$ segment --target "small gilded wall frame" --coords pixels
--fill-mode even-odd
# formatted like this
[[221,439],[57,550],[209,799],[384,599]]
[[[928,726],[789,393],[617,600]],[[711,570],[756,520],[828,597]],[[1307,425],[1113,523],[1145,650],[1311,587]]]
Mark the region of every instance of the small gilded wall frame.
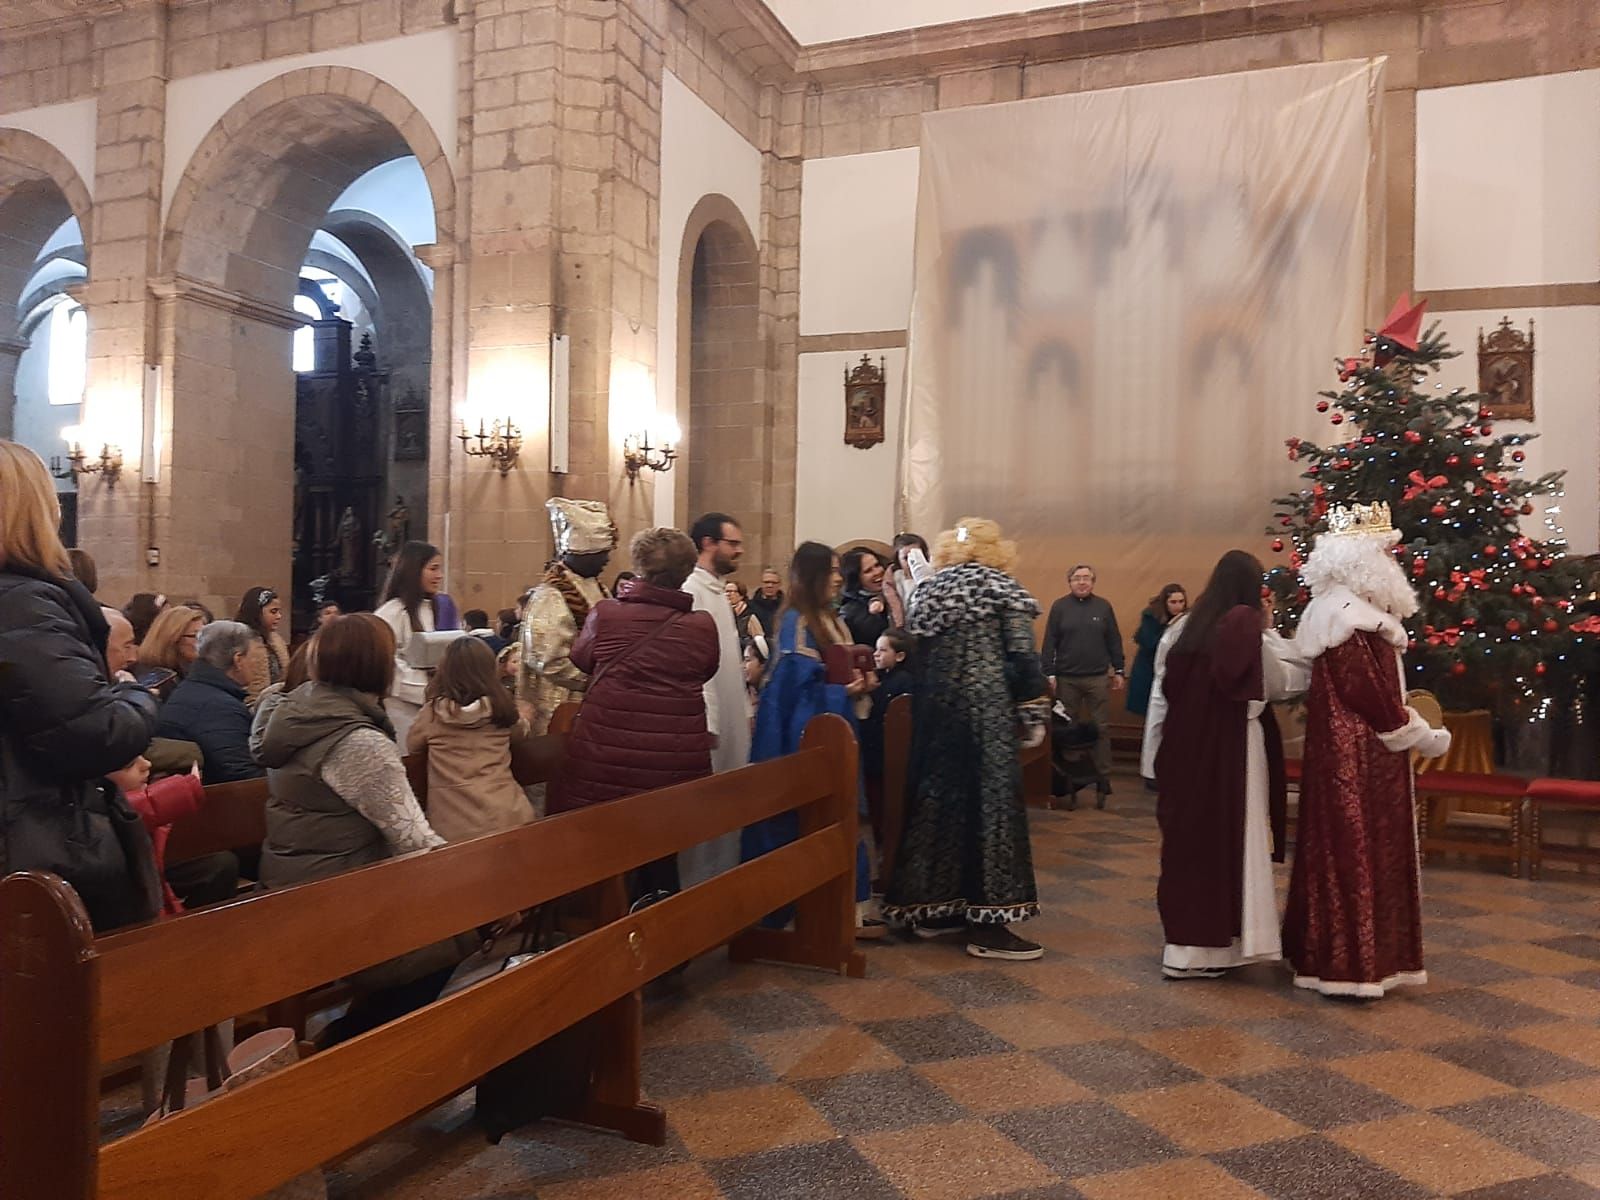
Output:
[[868,355],[863,354],[859,363],[844,370],[845,410],[844,443],[865,450],[885,441],[885,362],[881,356],[877,365],[872,364]]
[[1534,322],[1530,317],[1526,333],[1514,327],[1509,317],[1505,317],[1496,328],[1487,333],[1480,329],[1478,339],[1479,379],[1478,390],[1486,396],[1484,404],[1494,420],[1534,420]]

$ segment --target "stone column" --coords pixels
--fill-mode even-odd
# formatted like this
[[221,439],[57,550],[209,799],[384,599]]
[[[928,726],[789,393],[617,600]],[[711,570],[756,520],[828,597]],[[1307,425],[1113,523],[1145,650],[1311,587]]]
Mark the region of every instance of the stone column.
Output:
[[28,347],[29,341],[16,336],[0,336],[0,439],[12,439],[14,432],[15,392],[15,379],[19,358]]
[[760,295],[760,334],[765,353],[767,418],[766,450],[769,481],[762,550],[765,562],[786,563],[796,546],[795,514],[798,425],[798,361],[800,276],[799,263],[804,91],[781,92],[769,86],[763,93],[764,150],[763,154]]
[[[649,481],[630,488],[622,471],[618,432],[630,419],[613,411],[613,381],[626,380],[638,396],[652,396],[655,336],[661,72],[666,0],[479,0],[461,19],[472,50],[470,112],[463,120],[467,229],[463,240],[465,383],[451,423],[512,416],[523,429],[521,463],[504,478],[452,446],[450,481],[452,585],[476,606],[495,609],[536,579],[551,550],[543,503],[552,493],[610,499],[625,536],[648,520],[653,504]],[[571,338],[570,472],[550,474],[546,400],[551,332]]]
[[119,13],[98,16],[93,23],[94,61],[98,105],[94,221],[84,232],[90,251],[91,278],[82,295],[89,321],[89,350],[82,422],[87,450],[94,453],[102,442],[121,446],[125,467],[114,488],[95,478],[80,490],[79,539],[96,557],[104,595],[115,599],[139,590],[156,590],[160,574],[145,566],[145,548],[152,543],[153,498],[139,481],[146,432],[143,428],[144,366],[153,359],[154,303],[146,285],[156,269],[159,246],[166,79],[166,5],[138,3]]

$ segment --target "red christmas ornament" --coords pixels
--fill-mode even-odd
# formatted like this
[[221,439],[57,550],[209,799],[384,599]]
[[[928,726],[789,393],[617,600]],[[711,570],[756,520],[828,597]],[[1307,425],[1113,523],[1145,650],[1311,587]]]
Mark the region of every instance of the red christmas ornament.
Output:
[[1442,517],[1446,515],[1447,511],[1446,507],[1442,503],[1434,505],[1430,511],[1433,516],[1438,517]]
[[1552,618],[1547,618],[1543,623],[1542,628],[1545,632],[1550,633],[1558,632],[1560,627],[1558,622]]
[[1376,438],[1371,435],[1364,435],[1361,439],[1362,444],[1370,446],[1375,444]]
[[1451,666],[1451,674],[1455,676],[1465,675],[1467,669],[1465,664],[1458,661]]
[[1476,454],[1472,456],[1471,462],[1474,467],[1482,467],[1485,462],[1484,456],[1480,454]]
[[1537,662],[1534,668],[1536,674],[1541,676],[1547,673],[1547,665],[1543,662]]
[[[1514,450],[1511,455],[1513,462],[1520,464],[1525,461],[1526,456],[1524,452],[1520,450]],[[1531,511],[1531,506],[1524,511]]]
[[1508,633],[1516,634],[1520,632],[1522,628],[1521,622],[1514,618],[1505,621],[1505,628]]
[[1319,468],[1317,465],[1313,464],[1306,469],[1306,474],[1316,476],[1319,472]]
[[1488,424],[1482,424],[1480,432],[1484,437],[1488,437],[1492,436],[1492,427]]
[[1326,399],[1317,401],[1316,410],[1320,413],[1325,413],[1329,410],[1330,404]]
[[1481,407],[1478,411],[1477,418],[1480,422],[1489,420],[1493,417],[1491,411],[1485,407]]
[[[1533,608],[1538,609],[1542,607],[1545,601],[1543,597],[1536,594],[1531,595],[1530,604]],[[1531,588],[1526,590],[1532,592]]]
[[1337,460],[1334,464],[1335,468],[1341,470],[1349,470],[1353,464],[1351,459],[1345,458]]
[[1421,434],[1415,430],[1408,429],[1404,433],[1404,440],[1410,444],[1419,444],[1423,440]]
[[1330,418],[1330,422],[1334,425],[1342,424],[1344,417],[1342,413],[1336,413]]
[[1417,649],[1418,645],[1417,641],[1414,639],[1409,639],[1407,645],[1408,652],[1413,652]]
[[1561,599],[1556,601],[1557,606],[1561,611],[1565,612],[1570,610],[1572,606],[1572,601],[1565,599]]
[[1445,461],[1447,466],[1454,467],[1460,465],[1460,459],[1458,455],[1451,454]]
[[1419,557],[1412,560],[1412,572],[1414,576],[1421,577],[1425,572],[1426,564],[1424,559]]
[[1493,557],[1497,556],[1499,552],[1498,546],[1491,544],[1485,546],[1483,551],[1486,556]]
[[1476,436],[1476,429],[1472,426],[1464,426],[1461,432],[1462,436],[1467,437],[1472,437]]
[[1276,538],[1271,542],[1271,547],[1274,552],[1281,552],[1285,546],[1281,539]]
[[1442,601],[1446,599],[1448,593],[1444,587],[1440,586],[1435,588],[1433,594],[1435,598]]
[[1471,617],[1462,619],[1461,626],[1464,628],[1473,628],[1476,624],[1476,618],[1469,618]]
[[1553,559],[1549,558],[1543,558],[1540,563],[1540,566],[1544,569],[1549,569],[1553,567]]

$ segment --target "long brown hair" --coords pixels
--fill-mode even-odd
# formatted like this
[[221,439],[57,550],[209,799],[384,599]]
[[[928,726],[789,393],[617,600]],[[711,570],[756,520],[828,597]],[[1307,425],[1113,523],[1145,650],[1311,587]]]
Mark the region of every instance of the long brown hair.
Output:
[[447,646],[439,664],[427,686],[425,695],[429,701],[450,700],[460,707],[465,707],[481,699],[488,701],[492,721],[498,726],[509,727],[517,723],[519,715],[514,699],[500,680],[495,655],[481,638],[469,635],[455,639]]
[[1148,603],[1147,611],[1157,618],[1163,625],[1169,624],[1173,618],[1167,611],[1167,602],[1172,594],[1182,594],[1185,598],[1185,612],[1188,612],[1187,595],[1187,589],[1179,583],[1169,583],[1162,588],[1158,594],[1152,597]]
[[422,629],[419,613],[422,605],[425,601],[437,616],[436,600],[423,592],[421,577],[423,569],[433,559],[440,556],[440,551],[432,544],[416,541],[407,541],[401,548],[396,556],[384,589],[383,602],[399,598],[406,612],[413,632]]
[[1205,589],[1189,611],[1182,632],[1170,651],[1173,655],[1199,653],[1208,646],[1216,625],[1225,614],[1238,606],[1260,607],[1264,571],[1259,559],[1245,551],[1236,549],[1225,553],[1216,564]]
[[798,547],[791,562],[787,594],[787,607],[797,611],[819,649],[839,642],[833,615],[832,578],[838,562],[832,547],[808,540]]

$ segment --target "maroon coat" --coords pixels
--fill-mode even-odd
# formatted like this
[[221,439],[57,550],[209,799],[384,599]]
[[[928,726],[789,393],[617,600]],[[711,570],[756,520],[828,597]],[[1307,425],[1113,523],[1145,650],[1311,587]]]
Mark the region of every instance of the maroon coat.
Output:
[[[711,775],[712,738],[708,732],[703,687],[718,670],[720,651],[716,625],[710,613],[692,611],[692,598],[686,593],[629,580],[617,599],[602,601],[593,608],[570,654],[574,665],[592,677],[569,742],[558,809],[574,809]],[[669,622],[674,624],[642,646],[643,640]]]
[[[1226,948],[1242,928],[1245,799],[1248,743],[1248,702],[1265,699],[1260,609],[1240,604],[1219,618],[1206,645],[1198,653],[1168,653],[1163,691],[1169,706],[1156,759],[1158,793],[1157,814],[1162,840],[1157,902],[1168,944]],[[1281,742],[1270,706],[1261,714],[1269,778],[1269,807],[1275,861],[1283,861],[1286,790]]]

